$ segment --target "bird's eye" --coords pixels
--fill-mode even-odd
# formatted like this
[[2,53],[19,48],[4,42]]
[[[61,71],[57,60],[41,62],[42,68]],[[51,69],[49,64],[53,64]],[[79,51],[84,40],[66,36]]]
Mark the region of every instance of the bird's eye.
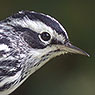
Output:
[[51,38],[50,34],[46,32],[44,32],[40,34],[41,39],[45,41],[49,41]]

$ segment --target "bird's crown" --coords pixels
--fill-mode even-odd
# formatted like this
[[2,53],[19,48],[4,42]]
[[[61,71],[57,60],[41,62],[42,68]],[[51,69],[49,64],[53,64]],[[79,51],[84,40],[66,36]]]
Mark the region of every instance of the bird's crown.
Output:
[[[17,13],[10,17],[5,20],[6,23],[7,21],[7,23],[12,25],[12,27],[13,25],[16,31],[25,32],[23,35],[28,44],[32,46],[34,48],[43,48],[47,46],[49,44],[61,44],[61,43],[63,44],[67,42],[68,40],[68,36],[65,30],[61,24],[56,20],[52,17],[41,13],[39,13],[32,11],[21,11]],[[35,44],[33,44],[33,41],[35,41]]]

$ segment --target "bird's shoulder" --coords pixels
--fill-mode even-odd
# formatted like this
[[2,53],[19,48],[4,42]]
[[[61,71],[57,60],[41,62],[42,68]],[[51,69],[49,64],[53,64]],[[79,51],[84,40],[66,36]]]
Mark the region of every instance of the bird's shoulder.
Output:
[[15,74],[21,69],[19,68],[20,66],[21,61],[25,55],[25,54],[22,49],[19,45],[19,41],[20,41],[18,37],[10,30],[5,29],[2,25],[2,28],[0,25],[0,78],[2,78],[2,76],[11,76]]

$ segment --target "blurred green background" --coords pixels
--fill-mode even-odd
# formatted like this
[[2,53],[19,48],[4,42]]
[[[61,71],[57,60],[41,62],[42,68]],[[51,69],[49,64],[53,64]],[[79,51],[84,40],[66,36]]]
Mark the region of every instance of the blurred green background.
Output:
[[73,44],[77,46],[91,54],[91,57],[89,58],[84,56],[76,55],[72,54],[74,55],[69,54],[64,56],[65,55],[60,56],[55,58],[50,61],[44,66],[30,77],[15,91],[10,95],[95,95],[95,0],[0,0],[0,20],[2,20],[16,12],[20,10],[31,10],[44,13],[52,16],[56,18],[66,29],[68,33],[70,39]]

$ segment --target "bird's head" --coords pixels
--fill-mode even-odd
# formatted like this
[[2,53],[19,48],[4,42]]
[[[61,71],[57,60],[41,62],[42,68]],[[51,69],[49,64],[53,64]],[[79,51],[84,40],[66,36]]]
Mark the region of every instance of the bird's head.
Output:
[[30,75],[38,69],[43,65],[50,59],[58,55],[64,54],[67,53],[71,53],[80,54],[84,55],[89,56],[86,52],[72,45],[69,40],[66,30],[63,27],[58,21],[53,18],[49,16],[44,14],[31,11],[21,11],[16,14],[7,18],[6,20],[0,21],[0,95],[7,95],[13,91],[27,79],[29,75]]
[[14,27],[16,32],[18,31],[21,35],[22,36],[25,43],[27,43],[27,44],[31,49],[32,53],[36,54],[37,56],[37,53],[40,57],[44,56],[47,56],[51,58],[58,55],[66,53],[71,53],[80,54],[84,55],[89,56],[86,52],[82,50],[71,44],[66,31],[63,27],[58,21],[53,18],[49,16],[44,14],[31,11],[20,11],[19,13],[15,14],[7,19],[9,23],[11,23]]

